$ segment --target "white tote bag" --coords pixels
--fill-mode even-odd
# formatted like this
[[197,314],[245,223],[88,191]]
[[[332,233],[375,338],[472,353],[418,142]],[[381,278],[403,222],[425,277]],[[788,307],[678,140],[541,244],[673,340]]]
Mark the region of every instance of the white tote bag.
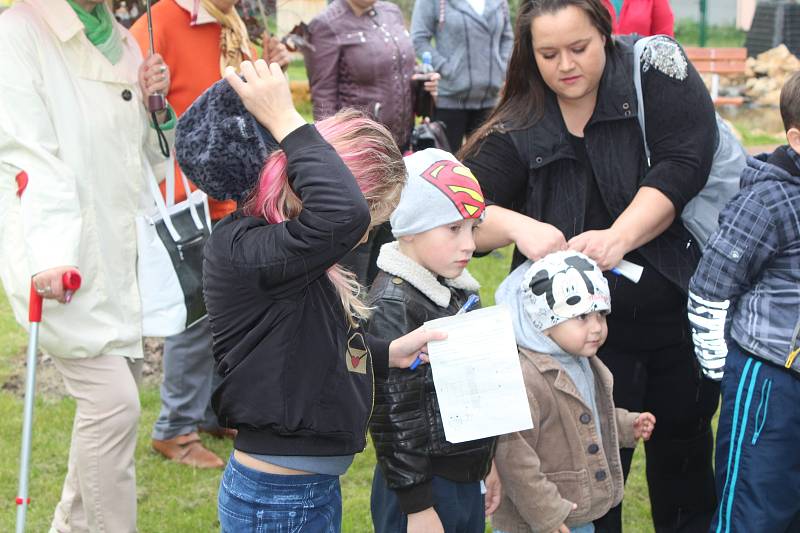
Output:
[[[166,201],[162,197],[157,180],[148,161],[144,161],[145,177],[152,201],[151,205],[136,217],[138,258],[137,271],[141,303],[143,336],[163,337],[179,333],[207,316],[202,291],[202,257],[204,244],[210,234],[211,228],[207,195],[199,190],[192,191],[185,201],[174,204],[175,176],[174,156],[167,164],[166,189]],[[181,173],[184,188],[188,193],[190,189],[187,178]]]

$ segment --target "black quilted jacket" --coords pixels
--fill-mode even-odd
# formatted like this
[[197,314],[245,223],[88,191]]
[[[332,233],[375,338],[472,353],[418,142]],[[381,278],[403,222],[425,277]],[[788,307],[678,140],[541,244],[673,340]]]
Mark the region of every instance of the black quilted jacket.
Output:
[[[387,379],[376,379],[375,402],[370,428],[379,465],[390,488],[396,491],[403,513],[417,512],[432,506],[434,502],[431,482],[434,475],[458,482],[477,482],[488,474],[494,453],[495,439],[491,438],[456,444],[446,442],[430,365],[421,365],[415,371],[391,368]],[[394,338],[414,330],[426,321],[455,314],[471,293],[465,290],[451,288],[452,295],[448,308],[439,307],[413,286],[401,278],[380,271],[372,286],[369,303],[376,308],[368,324],[368,332],[375,336]]]

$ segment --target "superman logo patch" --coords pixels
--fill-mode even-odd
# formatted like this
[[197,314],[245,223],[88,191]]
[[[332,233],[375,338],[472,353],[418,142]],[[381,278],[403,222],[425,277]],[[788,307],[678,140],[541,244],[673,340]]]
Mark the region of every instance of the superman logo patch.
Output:
[[451,200],[464,219],[479,219],[485,210],[485,201],[478,181],[469,169],[457,162],[450,160],[443,160],[435,162],[420,175],[427,181],[435,186]]

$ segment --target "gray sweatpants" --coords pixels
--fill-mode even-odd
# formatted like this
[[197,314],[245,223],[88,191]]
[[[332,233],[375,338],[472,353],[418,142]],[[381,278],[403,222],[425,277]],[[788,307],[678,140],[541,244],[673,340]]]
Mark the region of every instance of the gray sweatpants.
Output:
[[211,345],[212,341],[210,328],[206,318],[183,332],[165,339],[163,359],[163,379],[161,387],[161,410],[152,432],[152,439],[166,440],[197,431],[199,426],[210,429],[218,428],[218,422],[210,406],[211,393],[218,382],[215,371]]

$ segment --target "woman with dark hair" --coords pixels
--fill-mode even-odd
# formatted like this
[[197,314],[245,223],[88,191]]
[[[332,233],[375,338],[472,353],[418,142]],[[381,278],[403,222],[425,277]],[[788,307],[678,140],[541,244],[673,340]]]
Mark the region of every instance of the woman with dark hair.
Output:
[[[640,65],[650,161],[646,156],[637,116],[632,38],[613,39],[610,15],[600,0],[535,0],[522,4],[516,23],[514,45],[502,98],[488,120],[469,141],[463,151],[464,160],[478,178],[490,205],[476,237],[478,249],[484,251],[515,243],[514,268],[527,257],[535,260],[554,250],[571,248],[592,257],[608,275],[615,307],[608,319],[609,338],[598,355],[613,372],[615,404],[629,410],[652,411],[660,426],[646,446],[647,471],[654,524],[661,531],[706,531],[715,506],[711,422],[718,400],[718,386],[703,378],[694,360],[685,309],[688,282],[701,252],[679,218],[685,204],[706,185],[717,137],[713,105],[703,83],[678,44],[666,37],[654,40],[645,48]],[[645,267],[639,284],[607,272],[624,258]],[[621,514],[618,507],[597,523],[598,531],[621,531]],[[610,483],[607,471],[585,472],[586,483]],[[622,450],[624,472],[628,473],[633,451]],[[586,443],[588,454],[597,448]]]

